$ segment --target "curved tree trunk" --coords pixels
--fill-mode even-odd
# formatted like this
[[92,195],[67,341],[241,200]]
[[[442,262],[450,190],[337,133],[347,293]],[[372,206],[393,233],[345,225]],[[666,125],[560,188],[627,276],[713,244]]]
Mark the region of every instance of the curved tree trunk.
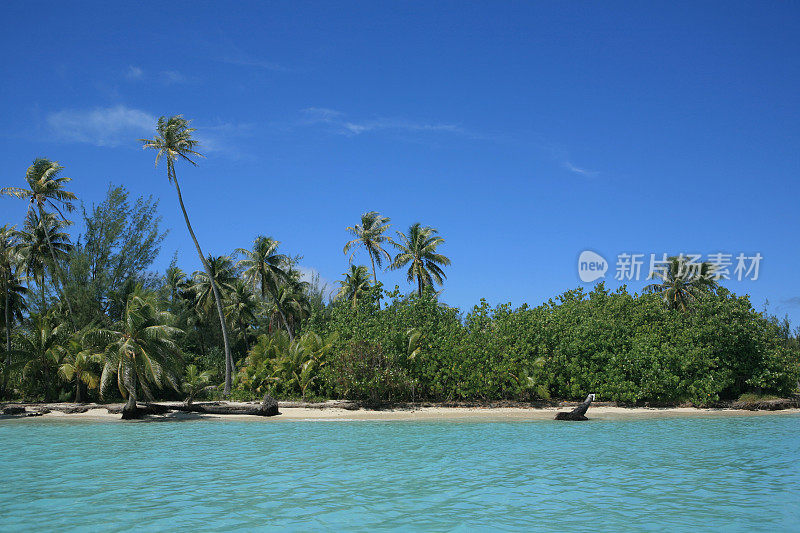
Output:
[[57,261],[55,255],[50,238],[49,230],[45,221],[44,212],[40,206],[39,210],[40,214],[40,222],[44,229],[53,265],[62,288],[61,292],[61,296],[68,308],[70,318],[69,319],[74,328],[74,314],[70,302],[63,290],[64,284],[63,274]]
[[179,202],[185,221],[188,230],[197,250],[199,256],[209,278],[213,293],[220,322],[223,338],[225,357],[225,376],[224,393],[227,397],[231,390],[233,362],[229,342],[227,328],[220,295],[209,265],[203,253],[190,223],[185,207],[177,178],[172,168],[172,179],[174,180]]

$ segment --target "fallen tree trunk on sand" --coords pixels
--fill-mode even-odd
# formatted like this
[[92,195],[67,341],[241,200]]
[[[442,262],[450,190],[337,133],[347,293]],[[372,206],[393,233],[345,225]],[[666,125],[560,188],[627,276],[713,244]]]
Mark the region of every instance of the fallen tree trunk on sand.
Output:
[[579,421],[584,421],[589,419],[584,415],[595,397],[595,394],[589,394],[584,402],[570,412],[558,412],[554,420]]
[[192,413],[222,415],[233,415],[274,416],[279,414],[277,401],[270,396],[266,396],[260,404],[254,405],[233,405],[217,403],[199,403],[170,405],[151,403],[140,405],[136,405],[135,409],[107,409],[112,413],[122,412],[122,419],[140,419],[149,415],[161,415],[173,411]]

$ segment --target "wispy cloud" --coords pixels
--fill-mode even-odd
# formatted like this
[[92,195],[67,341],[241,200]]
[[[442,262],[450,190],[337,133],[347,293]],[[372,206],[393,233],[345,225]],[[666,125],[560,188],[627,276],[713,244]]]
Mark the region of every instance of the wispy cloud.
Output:
[[800,307],[800,296],[796,296],[798,297],[792,297],[784,299],[781,302],[782,306],[791,307]]
[[139,67],[130,65],[125,73],[126,79],[131,80],[141,80],[144,76],[144,71]]
[[238,123],[229,122],[210,126],[192,124],[197,128],[196,137],[200,144],[200,151],[203,153],[217,153],[236,160],[248,159],[252,156],[242,149],[242,141],[253,135],[256,125],[252,123]]
[[133,143],[136,138],[144,136],[152,131],[156,120],[155,116],[145,111],[120,105],[114,107],[96,108],[86,110],[72,109],[66,109],[49,114],[46,118],[46,122],[53,135],[61,141],[86,143],[98,146],[116,146]]
[[279,64],[257,58],[245,56],[225,56],[219,60],[228,64],[249,67],[254,67],[260,69],[281,72],[286,72],[292,70]]
[[394,118],[383,118],[360,120],[349,119],[345,113],[327,108],[312,107],[302,110],[303,124],[308,125],[322,124],[331,128],[334,133],[351,136],[359,135],[365,133],[386,130],[392,130],[400,132],[442,132],[468,135],[467,131],[454,124],[431,122],[424,122]]
[[160,73],[160,78],[164,83],[169,85],[183,83],[189,81],[189,78],[183,74],[175,70],[168,70]]
[[299,265],[295,268],[300,272],[301,276],[300,275],[301,280],[310,283],[317,282],[319,288],[322,289],[326,298],[330,299],[338,292],[338,284],[331,280],[321,276],[318,270],[312,267],[308,267]]
[[154,72],[146,72],[143,68],[132,65],[127,68],[124,74],[125,79],[132,82],[153,81],[167,85],[171,85],[190,82],[194,80],[193,79],[177,70],[165,70]]
[[589,177],[596,176],[599,172],[579,167],[571,163],[568,159],[563,162],[563,166],[568,170],[573,173]]

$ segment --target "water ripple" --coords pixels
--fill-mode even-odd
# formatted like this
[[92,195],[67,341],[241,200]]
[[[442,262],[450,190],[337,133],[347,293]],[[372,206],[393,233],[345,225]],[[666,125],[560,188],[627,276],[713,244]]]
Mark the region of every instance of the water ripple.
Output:
[[417,530],[658,531],[668,530],[789,531],[800,529],[800,416],[611,421],[570,424],[546,422],[282,422],[194,421],[178,423],[82,423],[30,421],[0,424],[0,449],[7,450],[1,467],[5,486],[0,493],[0,531],[49,530],[157,531],[179,529],[272,530],[407,529]]

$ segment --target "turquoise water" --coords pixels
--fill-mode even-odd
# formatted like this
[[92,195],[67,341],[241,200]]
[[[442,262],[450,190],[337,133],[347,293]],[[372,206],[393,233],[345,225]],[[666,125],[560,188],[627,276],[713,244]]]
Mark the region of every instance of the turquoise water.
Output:
[[492,529],[621,531],[650,530],[800,531],[800,415],[773,415],[755,417],[601,421],[583,423],[517,422],[218,421],[103,423],[27,420],[0,422],[1,459],[0,528],[4,531],[39,530],[242,530],[265,529],[294,530],[483,530]]

